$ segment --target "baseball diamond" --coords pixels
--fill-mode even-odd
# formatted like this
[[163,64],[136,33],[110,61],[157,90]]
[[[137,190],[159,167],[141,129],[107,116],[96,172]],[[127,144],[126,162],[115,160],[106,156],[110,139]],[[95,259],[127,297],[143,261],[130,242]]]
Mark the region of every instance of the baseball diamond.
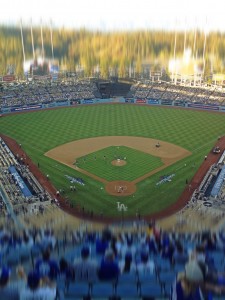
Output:
[[[133,194],[136,190],[135,184],[168,167],[181,159],[191,155],[191,152],[177,146],[164,141],[160,141],[161,148],[154,147],[157,141],[154,139],[124,136],[113,136],[109,137],[99,137],[81,140],[68,143],[55,148],[47,152],[45,155],[72,168],[74,168],[78,171],[87,175],[107,185],[104,187],[108,193],[117,196],[127,196]],[[104,169],[108,169],[108,165],[105,164],[108,155],[102,155],[94,160],[90,158],[88,160],[88,154],[89,154],[94,152],[95,159],[97,156],[95,152],[103,147],[112,146],[114,145],[121,145],[129,147],[160,158],[163,165],[156,166],[156,168],[132,180],[128,181],[126,186],[122,186],[114,179],[113,184],[98,176],[86,170],[87,165],[95,164],[98,169],[99,161],[104,163]],[[116,150],[114,149],[111,151],[119,156],[122,152],[123,146],[115,146]],[[119,159],[113,160],[115,166],[121,166],[126,164],[120,164],[127,161]],[[78,159],[83,161],[83,165],[79,167],[73,164],[74,160]],[[133,175],[138,174],[136,164],[132,169]],[[135,152],[136,157],[132,160],[138,160],[139,152]],[[122,174],[115,171],[114,176],[118,177]],[[117,188],[113,189],[110,187],[115,183]],[[122,175],[122,179],[125,179],[126,173]],[[100,170],[100,174],[104,175],[104,171]],[[151,169],[150,164],[145,170]],[[81,159],[80,156],[85,157],[85,161]],[[106,150],[102,153],[106,153]]]
[[[132,218],[137,212],[146,218],[161,216],[172,213],[185,205],[189,198],[183,195],[183,191],[191,196],[191,191],[187,190],[187,181],[190,182],[202,163],[208,164],[211,150],[215,145],[219,136],[224,136],[224,114],[183,109],[178,109],[127,104],[102,104],[100,105],[84,106],[38,111],[31,113],[11,115],[1,118],[1,132],[17,140],[21,147],[16,148],[15,154],[25,150],[30,168],[34,168],[41,178],[40,172],[44,175],[43,182],[48,174],[46,185],[53,184],[56,191],[63,190],[63,194],[58,195],[61,207],[71,213],[79,214],[82,208],[86,211],[92,211],[95,217],[110,220],[120,217],[117,207],[117,199],[123,199],[123,204],[128,208],[123,217]],[[162,165],[140,175],[130,174],[134,177],[130,179],[112,177],[111,179],[104,178],[86,170],[89,161],[85,162],[85,169],[75,164],[76,158],[87,157],[93,153],[92,163],[96,162],[94,156],[106,147],[123,146],[159,158]],[[127,156],[126,165],[118,167],[111,164],[113,159],[107,162],[107,167],[114,167],[118,175],[131,165]],[[70,188],[69,176],[74,179],[76,190]],[[114,181],[126,180],[126,184],[122,184],[122,189],[114,189],[121,185]],[[171,178],[171,180],[161,180],[167,177]],[[207,160],[203,161],[206,154],[208,156]],[[140,168],[145,168],[144,163]],[[192,184],[193,189],[197,185]],[[163,184],[157,184],[163,181]]]

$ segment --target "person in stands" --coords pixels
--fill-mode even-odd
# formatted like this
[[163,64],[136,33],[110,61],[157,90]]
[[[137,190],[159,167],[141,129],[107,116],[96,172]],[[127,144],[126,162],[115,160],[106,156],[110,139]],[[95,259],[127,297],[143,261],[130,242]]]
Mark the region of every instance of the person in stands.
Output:
[[59,268],[59,267],[56,261],[50,258],[50,249],[48,248],[44,250],[42,254],[42,259],[37,260],[36,264],[35,265],[35,269],[39,274],[42,277],[47,277],[51,280],[55,280],[60,271]]
[[10,280],[11,270],[5,266],[4,266],[0,268],[0,299],[6,299],[15,300],[19,300],[19,292],[17,287],[10,284]]
[[202,300],[204,299],[203,294],[201,287],[203,285],[204,281],[204,276],[203,271],[197,261],[193,260],[195,261],[191,261],[185,265],[185,271],[181,273],[178,274],[177,278],[174,283],[172,289],[172,295],[171,300]]
[[119,265],[121,275],[123,273],[127,273],[136,272],[136,266],[134,262],[133,261],[132,253],[131,252],[127,252],[124,259],[120,260]]
[[145,249],[143,249],[140,254],[140,258],[141,260],[138,264],[137,262],[137,267],[136,267],[138,274],[149,273],[149,274],[153,274],[155,270],[155,265],[153,260],[149,259],[149,252]]
[[27,279],[27,285],[23,288],[21,289],[20,294],[20,300],[55,300],[56,294],[56,285],[55,287],[47,277],[43,281],[37,271],[33,271],[28,274]]
[[112,249],[107,249],[105,253],[105,255],[100,265],[99,271],[98,274],[100,280],[116,280],[120,272],[118,264],[115,260],[114,253]]
[[90,282],[96,281],[97,279],[97,277],[98,265],[96,260],[90,259],[90,250],[88,246],[83,246],[83,247],[81,250],[81,258],[79,258],[75,260],[73,265],[75,273],[75,278],[76,282],[78,279],[79,281],[86,280]]

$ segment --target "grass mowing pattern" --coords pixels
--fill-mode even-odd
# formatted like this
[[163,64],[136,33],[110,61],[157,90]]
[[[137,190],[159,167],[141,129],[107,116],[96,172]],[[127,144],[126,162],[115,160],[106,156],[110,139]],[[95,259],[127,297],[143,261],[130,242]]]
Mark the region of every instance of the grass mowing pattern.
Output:
[[[91,209],[94,213],[114,216],[118,215],[117,204],[118,198],[107,194],[102,188],[102,184],[61,164],[45,156],[44,153],[57,146],[75,140],[98,136],[133,136],[148,137],[173,143],[187,149],[194,154],[157,173],[138,184],[138,189],[134,196],[123,197],[123,203],[129,207],[125,215],[135,215],[137,210],[143,215],[161,210],[176,201],[184,188],[186,179],[190,180],[193,176],[206,155],[212,148],[218,137],[225,134],[225,114],[188,110],[182,110],[170,108],[131,105],[127,104],[108,105],[84,106],[72,108],[63,108],[56,110],[49,110],[8,116],[0,119],[0,128],[1,132],[8,135],[17,140],[35,163],[39,162],[41,171],[45,174],[49,174],[51,180],[57,189],[64,189],[65,193],[74,205],[84,206],[85,209]],[[65,178],[65,174],[76,177],[82,177],[86,183],[85,187],[77,185],[77,193],[70,192],[70,182]],[[161,175],[176,173],[171,183],[155,186]]]
[[[78,167],[107,180],[108,181],[119,180],[123,180],[132,181],[137,178],[163,165],[163,164],[160,158],[151,155],[128,147],[122,146],[117,147],[111,146],[92,153],[83,157],[78,158]],[[125,159],[127,164],[123,166],[115,166],[110,163],[117,158]]]

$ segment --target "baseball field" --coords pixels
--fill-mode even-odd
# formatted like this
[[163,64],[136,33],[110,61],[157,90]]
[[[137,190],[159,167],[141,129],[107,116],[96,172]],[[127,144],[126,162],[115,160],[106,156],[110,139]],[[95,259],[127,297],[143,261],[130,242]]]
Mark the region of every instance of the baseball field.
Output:
[[144,216],[159,211],[168,207],[176,201],[203,161],[205,156],[209,153],[219,137],[225,134],[225,114],[190,110],[120,104],[107,105],[83,106],[40,111],[22,114],[9,115],[0,119],[0,132],[16,140],[39,168],[49,179],[60,193],[75,207],[106,216],[120,216],[121,212],[117,209],[123,203],[122,212],[125,216],[133,216],[139,213]]

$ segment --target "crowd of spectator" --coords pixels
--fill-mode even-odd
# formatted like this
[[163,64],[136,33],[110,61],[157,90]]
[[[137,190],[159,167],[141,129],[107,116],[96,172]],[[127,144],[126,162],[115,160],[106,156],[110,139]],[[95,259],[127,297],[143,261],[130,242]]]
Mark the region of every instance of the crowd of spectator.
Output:
[[[14,155],[5,143],[1,137],[0,140],[0,186],[2,206],[4,209],[7,203],[9,208],[17,215],[21,214],[25,215],[37,211],[44,213],[45,205],[51,201],[52,199],[48,193],[41,185],[31,172],[30,173],[29,167],[26,163],[25,157],[14,156]],[[16,181],[14,177],[9,170],[10,166],[14,166],[26,185],[28,185],[31,192],[31,196],[25,196],[22,191],[17,180]],[[2,211],[3,215],[6,213],[5,209]]]
[[180,233],[163,231],[152,221],[151,223],[139,230],[133,232],[126,229],[116,232],[108,227],[101,230],[88,230],[84,231],[77,229],[65,229],[62,236],[56,236],[52,228],[33,228],[21,230],[4,226],[0,228],[0,255],[1,260],[0,275],[0,299],[22,299],[33,300],[42,299],[46,300],[61,299],[167,299],[177,300],[224,299],[225,293],[225,262],[224,255],[225,239],[223,231],[212,232],[208,230],[203,232],[195,233]]
[[[5,108],[19,106],[43,104],[47,104],[52,102],[71,101],[86,99],[102,98],[106,93],[101,93],[96,83],[88,80],[80,80],[70,81],[62,80],[64,81],[52,82],[47,81],[45,82],[21,83],[16,85],[8,85],[0,90],[0,107]],[[132,98],[136,98],[156,100],[165,100],[183,103],[208,104],[221,105],[225,105],[225,91],[220,88],[215,86],[211,87],[197,87],[180,85],[176,85],[166,82],[154,82],[146,80],[144,81],[140,81],[132,86],[126,95],[120,95]],[[107,98],[111,94],[109,92]]]
[[224,214],[225,212],[225,185],[224,180],[223,178],[221,182],[221,186],[218,190],[218,192],[216,195],[212,195],[212,191],[215,185],[216,185],[216,181],[219,176],[220,173],[224,166],[225,162],[225,152],[224,152],[219,161],[211,166],[208,171],[205,175],[199,187],[194,192],[191,199],[192,202],[202,201],[204,206],[219,210],[220,212]]
[[176,85],[164,82],[154,82],[146,81],[140,82],[132,86],[130,92],[128,96],[131,97],[144,99],[163,100],[178,101],[186,103],[212,104],[219,105],[225,105],[225,92],[218,87],[195,87]]
[[28,105],[47,104],[47,103],[65,101],[69,101],[85,99],[91,99],[101,96],[95,83],[88,81],[82,80],[84,81],[66,82],[62,81],[57,83],[45,82],[23,83],[11,86],[5,86],[0,92],[0,107],[8,107]]

